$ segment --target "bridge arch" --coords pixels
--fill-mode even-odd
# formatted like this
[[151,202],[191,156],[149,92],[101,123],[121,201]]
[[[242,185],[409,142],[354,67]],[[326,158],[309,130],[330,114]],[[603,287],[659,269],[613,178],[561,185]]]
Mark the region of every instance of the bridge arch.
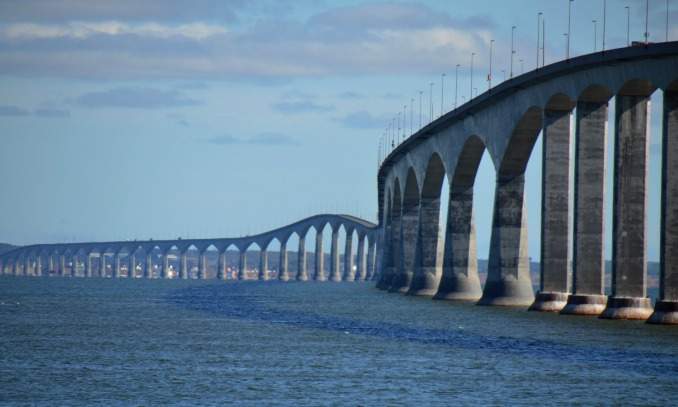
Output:
[[420,188],[414,169],[410,167],[408,171],[405,183],[405,188],[402,195],[402,213],[400,216],[400,232],[401,238],[399,239],[400,251],[398,261],[398,272],[394,274],[394,277],[389,290],[393,292],[399,292],[404,293],[408,291],[413,277],[416,252],[416,243],[418,234],[420,201]]

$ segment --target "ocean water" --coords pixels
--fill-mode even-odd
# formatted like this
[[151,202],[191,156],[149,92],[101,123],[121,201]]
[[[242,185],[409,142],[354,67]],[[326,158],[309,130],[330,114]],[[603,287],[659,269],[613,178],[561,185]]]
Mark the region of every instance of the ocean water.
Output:
[[528,312],[521,310],[448,303],[385,293],[366,283],[309,283],[128,280],[69,278],[31,278],[0,276],[0,405],[373,405],[678,405],[678,328],[632,322]]

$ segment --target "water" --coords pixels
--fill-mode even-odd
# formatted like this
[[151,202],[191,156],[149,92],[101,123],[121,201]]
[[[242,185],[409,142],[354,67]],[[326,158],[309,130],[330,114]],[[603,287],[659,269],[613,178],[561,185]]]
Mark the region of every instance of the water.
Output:
[[155,405],[159,404],[244,405],[497,405],[514,404],[675,405],[678,401],[678,329],[635,322],[611,321],[442,302],[385,293],[374,289],[371,284],[221,282],[1,277],[0,282],[0,403],[8,405]]

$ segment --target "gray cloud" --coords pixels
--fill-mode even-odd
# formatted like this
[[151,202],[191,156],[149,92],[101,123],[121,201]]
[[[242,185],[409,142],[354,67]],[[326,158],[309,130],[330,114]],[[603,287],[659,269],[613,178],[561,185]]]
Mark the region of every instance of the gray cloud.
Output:
[[382,116],[374,116],[366,111],[362,110],[360,111],[352,112],[343,117],[335,119],[336,121],[349,128],[360,129],[380,129],[385,127],[390,120],[390,117]]
[[209,143],[219,145],[241,145],[245,144],[254,145],[272,145],[276,146],[287,145],[292,146],[299,145],[298,141],[287,135],[276,133],[262,133],[248,137],[237,137],[230,135],[225,135],[219,136],[206,140]]
[[172,113],[167,115],[167,118],[174,122],[176,124],[183,127],[190,127],[190,125],[187,119],[182,115],[178,113]]
[[278,102],[273,104],[272,107],[276,110],[283,113],[294,113],[317,112],[328,112],[334,110],[334,106],[330,105],[325,105],[319,104],[309,100],[300,100],[296,101],[284,101]]
[[34,110],[33,115],[46,118],[65,118],[70,117],[70,112],[67,110],[55,108],[46,107],[42,107]]
[[80,96],[75,100],[75,104],[83,107],[92,108],[121,108],[152,109],[174,107],[183,107],[199,105],[200,101],[187,97],[179,91],[173,90],[161,90],[152,88],[140,87],[121,87],[103,91],[99,91],[87,93]]
[[20,116],[26,116],[30,114],[28,110],[21,108],[17,106],[9,105],[0,105],[0,116],[8,116],[10,117],[15,116],[13,117]]

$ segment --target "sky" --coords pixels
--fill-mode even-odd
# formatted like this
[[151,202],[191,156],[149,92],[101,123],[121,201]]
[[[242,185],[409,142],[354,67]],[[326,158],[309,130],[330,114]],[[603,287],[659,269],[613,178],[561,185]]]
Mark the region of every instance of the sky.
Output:
[[[476,52],[473,80],[480,93],[486,90],[490,39],[495,39],[493,84],[500,82],[509,71],[511,27],[516,25],[514,74],[535,69],[537,12],[543,12],[546,23],[546,63],[564,58],[568,4],[567,0],[347,1],[262,1],[171,0],[163,1],[3,0],[0,7],[0,241],[16,244],[105,240],[225,237],[258,233],[320,212],[345,213],[376,221],[376,178],[380,137],[393,117],[434,82],[433,102],[440,114],[440,73],[446,73],[444,111],[453,107],[451,79],[459,63],[459,103],[470,98],[470,53]],[[603,0],[575,0],[572,4],[571,55],[580,55],[594,51],[594,23],[597,19],[596,50],[602,47]],[[606,48],[622,47],[626,42],[626,8],[630,6],[630,39],[643,40],[644,0],[607,0]],[[476,181],[476,215],[480,258],[487,257],[495,172],[486,156]],[[648,229],[650,259],[658,258],[658,159],[659,151],[658,91],[653,97],[652,148]],[[540,141],[527,169],[530,256],[539,257]],[[650,0],[649,41],[664,41],[666,16],[664,0]],[[670,21],[678,21],[678,1],[671,0]],[[671,24],[669,38],[678,39],[678,26]],[[606,227],[611,231],[611,202]]]

